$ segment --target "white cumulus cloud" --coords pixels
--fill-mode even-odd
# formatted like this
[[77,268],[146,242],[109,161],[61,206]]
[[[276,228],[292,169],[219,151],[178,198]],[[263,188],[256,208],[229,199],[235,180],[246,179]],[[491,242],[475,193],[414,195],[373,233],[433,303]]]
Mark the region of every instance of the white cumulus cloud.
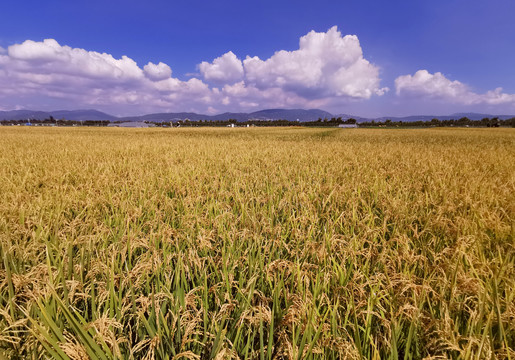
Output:
[[128,56],[116,58],[109,54],[61,45],[54,39],[39,41],[27,40],[0,50],[0,107],[13,108],[19,106],[44,109],[92,107],[119,114],[125,114],[158,111],[244,111],[270,107],[337,107],[353,99],[367,99],[374,95],[381,95],[388,89],[380,87],[379,69],[364,58],[358,38],[353,35],[343,36],[335,26],[326,32],[311,32],[300,38],[299,49],[292,51],[278,51],[268,59],[247,56],[242,62],[231,50],[210,62],[203,62],[198,65],[199,73],[187,81],[172,77],[172,68],[163,62],[155,63],[150,62],[141,67]]
[[224,84],[237,82],[241,80],[243,76],[243,66],[241,61],[231,50],[220,57],[216,58],[212,63],[203,62],[198,66],[202,75],[206,80]]
[[221,96],[221,105],[229,109],[237,107],[246,109],[270,107],[318,107],[329,106],[336,107],[353,100],[369,99],[374,95],[381,96],[389,89],[380,85],[379,68],[364,58],[362,48],[356,35],[343,36],[336,26],[325,32],[312,31],[300,38],[299,49],[292,51],[279,50],[269,58],[263,60],[256,56],[248,56],[242,61],[231,51],[209,62],[202,62],[198,67],[202,76],[206,82],[223,86],[217,94]]
[[300,38],[299,49],[294,51],[278,51],[268,59],[262,60],[257,57],[247,57],[243,62],[247,82],[261,89],[269,87],[278,87],[311,98],[332,96],[363,99],[369,99],[373,94],[381,95],[388,89],[380,87],[379,69],[363,57],[363,53],[357,36],[353,35],[342,36],[335,25],[325,33],[320,33],[313,31]]
[[[389,89],[380,85],[379,68],[364,57],[358,37],[354,35],[343,35],[335,26],[325,32],[310,32],[299,39],[299,48],[292,51],[280,50],[264,60],[256,56],[246,56],[242,61],[232,50],[209,62],[205,61],[198,65],[198,73],[185,74],[191,79],[186,81],[172,76],[172,68],[163,62],[151,63],[141,66],[128,56],[116,58],[109,54],[61,45],[54,39],[39,41],[29,40],[0,49],[0,109],[29,108],[48,110],[59,108],[96,108],[116,114],[130,114],[147,112],[190,111],[200,112],[247,111],[266,108],[321,108],[338,111],[361,100],[383,95]],[[431,99],[442,104],[466,105],[478,108],[502,106],[506,109],[515,109],[515,94],[506,93],[500,88],[479,94],[462,82],[450,79],[438,72],[433,74],[424,69],[413,74],[399,76],[395,81],[396,94],[407,99]],[[425,100],[419,103],[434,104]]]
[[137,79],[143,77],[143,72],[138,66],[135,61],[124,55],[121,59],[114,59],[110,54],[88,51],[78,48],[72,48],[68,46],[61,46],[55,39],[47,39],[42,42],[36,42],[28,40],[20,44],[16,44],[8,47],[8,55],[11,61],[10,64],[15,71],[24,71],[28,73],[43,74],[59,74],[90,78],[112,79],[117,81],[121,79]]
[[301,97],[308,101],[338,97],[342,99],[368,99],[373,95],[382,95],[389,89],[380,87],[379,69],[363,57],[363,53],[357,36],[353,35],[343,36],[336,26],[325,32],[318,32],[312,31],[300,38],[298,50],[290,51],[280,50],[267,59],[263,60],[256,56],[247,56],[242,62],[231,51],[216,59],[211,63],[203,62],[198,66],[205,80],[219,83],[232,84],[242,81],[244,86],[253,89],[265,90],[278,89]]
[[60,45],[55,39],[47,39],[41,42],[28,40],[22,43],[9,46],[6,53],[0,55],[0,105],[4,107],[12,107],[21,102],[25,103],[26,107],[45,108],[49,106],[76,108],[87,106],[99,108],[117,113],[124,113],[154,111],[202,111],[215,101],[212,90],[198,78],[184,81],[171,77],[172,73],[170,66],[161,62],[154,64],[150,62],[141,69],[133,59],[126,56],[116,59],[111,54],[101,53]]
[[404,95],[424,98],[435,99],[453,103],[469,105],[484,104],[490,105],[509,104],[515,104],[515,94],[507,94],[502,92],[502,88],[498,88],[487,92],[483,94],[479,94],[472,91],[468,86],[461,82],[456,80],[452,81],[439,72],[432,74],[425,70],[419,70],[413,75],[404,75],[400,76],[395,80],[396,94],[402,96]]
[[166,64],[161,62],[157,64],[150,62],[148,64],[144,66],[144,71],[148,78],[152,80],[163,80],[171,77],[172,73],[171,67]]

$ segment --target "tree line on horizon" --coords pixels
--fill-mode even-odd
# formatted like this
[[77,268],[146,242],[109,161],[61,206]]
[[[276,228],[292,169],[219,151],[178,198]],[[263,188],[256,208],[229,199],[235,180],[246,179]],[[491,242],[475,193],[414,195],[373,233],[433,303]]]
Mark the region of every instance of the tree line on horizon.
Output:
[[442,120],[435,118],[429,121],[412,121],[408,122],[398,121],[393,121],[390,119],[385,119],[387,120],[378,122],[373,120],[368,122],[359,123],[360,127],[455,127],[515,127],[515,117],[503,120],[497,117],[491,118],[486,117],[480,120],[472,120],[466,117],[463,117],[459,119],[452,119]]
[[[503,120],[496,117],[492,118],[486,117],[480,120],[472,120],[466,117],[456,119],[442,120],[435,118],[429,121],[395,121],[388,119],[381,121],[377,121],[373,120],[359,123],[354,118],[344,119],[340,117],[333,117],[331,118],[318,118],[317,120],[304,122],[285,120],[255,120],[239,121],[235,119],[221,120],[188,120],[190,119],[171,121],[145,121],[146,124],[151,124],[157,127],[217,127],[232,126],[275,127],[295,126],[314,127],[337,127],[340,125],[356,125],[360,127],[453,127],[515,127],[515,117],[509,119]],[[125,122],[120,120],[113,121],[105,120],[76,120],[56,119],[51,116],[42,120],[35,119],[23,120],[1,120],[0,125],[6,126],[15,125],[54,126],[107,126],[110,124],[119,124]]]

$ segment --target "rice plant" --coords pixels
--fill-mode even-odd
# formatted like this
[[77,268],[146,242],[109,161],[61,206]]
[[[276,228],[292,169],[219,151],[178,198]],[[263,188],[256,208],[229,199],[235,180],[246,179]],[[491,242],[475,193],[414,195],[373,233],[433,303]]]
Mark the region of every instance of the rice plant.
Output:
[[0,127],[0,355],[8,359],[407,359],[438,358],[471,359],[515,359],[515,131],[511,129],[473,129],[367,130],[287,128],[211,129],[15,128]]

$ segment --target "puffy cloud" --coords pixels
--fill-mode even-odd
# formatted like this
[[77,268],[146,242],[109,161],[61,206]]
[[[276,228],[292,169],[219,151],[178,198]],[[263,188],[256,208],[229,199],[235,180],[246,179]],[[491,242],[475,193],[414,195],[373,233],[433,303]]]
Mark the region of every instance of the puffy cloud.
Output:
[[206,80],[224,84],[239,82],[243,76],[243,66],[241,61],[231,50],[220,57],[216,58],[212,63],[204,62],[198,65],[200,71],[202,75]]
[[230,51],[211,61],[198,64],[199,74],[187,81],[172,77],[172,69],[165,63],[149,63],[141,67],[132,59],[126,56],[115,58],[109,54],[61,45],[55,39],[47,39],[40,42],[29,40],[9,46],[7,50],[0,50],[0,106],[10,108],[22,103],[27,107],[47,109],[51,107],[74,108],[89,106],[116,113],[163,111],[241,111],[271,107],[322,107],[329,105],[336,107],[353,99],[369,99],[373,94],[382,95],[387,89],[379,87],[379,69],[363,57],[362,49],[356,36],[344,36],[334,27],[324,33],[311,32],[300,38],[299,49],[294,51],[278,51],[268,59],[262,60],[257,57],[248,57],[243,61]]
[[143,77],[143,72],[138,66],[135,61],[124,55],[121,59],[115,59],[109,54],[95,52],[77,48],[72,48],[68,46],[61,46],[55,39],[47,39],[42,42],[36,42],[28,40],[20,44],[11,45],[8,49],[8,55],[12,62],[11,64],[15,70],[31,73],[54,74],[66,74],[74,76],[99,79],[113,79],[117,81],[122,80],[137,79]]
[[313,31],[300,38],[299,49],[294,51],[279,51],[265,61],[257,57],[247,57],[243,62],[244,66],[246,82],[260,89],[275,87],[281,88],[311,99],[327,97],[340,97],[362,99],[369,99],[373,94],[382,95],[388,88],[380,88],[379,69],[363,57],[363,53],[357,36],[353,35],[342,36],[336,26],[324,33],[318,33]]
[[148,78],[152,80],[163,80],[171,77],[172,73],[171,69],[167,64],[160,62],[157,65],[150,62],[148,64],[144,66],[144,71]]
[[400,76],[395,80],[396,94],[417,97],[434,99],[461,104],[470,105],[482,104],[493,105],[515,103],[515,94],[507,94],[502,92],[502,88],[498,88],[492,91],[489,91],[484,94],[478,94],[470,90],[468,86],[456,80],[454,81],[447,79],[444,75],[439,72],[432,74],[425,70],[419,70],[413,75],[406,75]]
[[60,46],[56,40],[52,39],[46,39],[42,42],[36,42],[29,39],[21,44],[16,44],[9,47],[9,55],[14,59],[30,61],[49,61],[61,59],[62,60],[67,60],[66,52],[64,48]]
[[298,50],[290,51],[280,50],[265,61],[256,56],[252,57],[248,56],[242,62],[234,53],[229,52],[216,59],[211,63],[203,62],[199,65],[199,69],[205,80],[217,83],[232,84],[242,81],[246,87],[262,90],[279,89],[285,92],[293,93],[306,99],[306,101],[335,97],[343,99],[368,99],[373,95],[382,95],[389,89],[380,87],[379,69],[363,57],[363,53],[357,36],[352,35],[342,36],[336,26],[325,32],[320,33],[313,31],[300,38]]
[[[39,108],[44,109],[92,107],[117,114],[170,111],[220,112],[227,111],[246,111],[270,107],[285,108],[289,107],[318,108],[339,111],[342,106],[352,106],[360,100],[382,95],[389,89],[380,86],[379,68],[365,59],[358,38],[353,35],[343,35],[334,27],[325,32],[310,32],[300,38],[298,49],[291,51],[280,50],[267,59],[249,56],[242,61],[231,50],[210,62],[203,62],[198,65],[199,74],[188,74],[191,79],[185,81],[172,77],[172,69],[165,63],[149,63],[141,67],[132,59],[126,56],[115,58],[109,54],[61,45],[54,38],[39,42],[28,40],[0,50],[0,108]],[[448,79],[442,74],[419,70],[415,74],[399,76],[394,82],[398,97],[433,99],[444,104],[490,106],[502,105],[515,109],[515,94],[504,93],[500,87],[479,95],[462,82]]]
[[157,64],[149,63],[141,69],[134,60],[126,56],[116,59],[113,55],[60,45],[56,40],[48,39],[41,42],[28,41],[10,46],[5,55],[0,54],[0,81],[3,85],[0,89],[0,106],[12,107],[23,101],[27,107],[39,107],[52,106],[77,108],[87,106],[96,107],[117,113],[141,112],[146,111],[204,110],[215,100],[212,96],[212,90],[199,79],[192,79],[186,82],[172,77],[172,70],[168,65],[161,62]]
[[478,95],[482,102],[492,105],[507,104],[511,104],[515,105],[515,94],[507,94],[502,92],[502,88],[499,87],[494,90],[491,90],[482,95]]
[[399,95],[403,94],[418,95],[433,97],[452,98],[462,97],[468,94],[468,89],[466,85],[458,81],[451,81],[439,72],[432,74],[425,70],[419,70],[413,75],[406,75],[400,76],[395,80],[396,94]]
[[220,92],[222,105],[248,109],[258,107],[317,107],[329,104],[341,104],[351,100],[368,99],[374,95],[383,95],[389,88],[380,88],[379,69],[364,58],[358,38],[353,35],[342,36],[336,26],[325,32],[320,33],[313,31],[300,38],[298,51],[279,51],[267,59],[263,60],[256,56],[252,57],[248,56],[242,62],[234,53],[229,52],[215,59],[212,63],[204,62],[198,65],[201,74],[206,81],[223,85]]
[[222,104],[230,108],[234,107],[252,110],[265,107],[262,105],[266,103],[266,107],[278,108],[283,107],[300,107],[304,108],[317,107],[323,105],[324,101],[316,100],[309,100],[292,92],[285,91],[279,87],[264,89],[259,89],[256,86],[245,84],[244,80],[234,84],[227,84],[221,89],[220,94],[222,97]]

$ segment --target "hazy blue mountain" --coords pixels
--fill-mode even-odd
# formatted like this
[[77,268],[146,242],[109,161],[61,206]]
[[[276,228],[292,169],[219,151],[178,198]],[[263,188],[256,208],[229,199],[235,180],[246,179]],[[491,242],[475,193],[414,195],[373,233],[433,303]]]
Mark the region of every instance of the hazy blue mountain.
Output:
[[87,120],[116,120],[117,117],[106,113],[95,110],[61,110],[57,111],[51,111],[50,113],[54,118],[59,119],[74,120],[78,121]]
[[14,110],[10,111],[0,111],[0,120],[26,120],[31,119],[42,120],[49,117],[51,113],[41,111],[23,110]]
[[77,121],[84,120],[116,120],[117,117],[95,110],[62,110],[46,112],[42,111],[24,110],[15,110],[11,111],[0,111],[0,120],[29,120],[27,119],[43,120],[52,116],[56,119],[77,120]]
[[199,114],[195,113],[187,112],[179,112],[177,113],[154,113],[145,115],[137,116],[132,116],[119,118],[119,120],[124,121],[141,121],[164,122],[183,120],[188,119],[194,121],[203,120],[209,117],[208,115]]
[[92,120],[127,121],[173,122],[188,119],[192,121],[206,120],[210,121],[234,119],[241,122],[251,120],[284,120],[304,122],[309,121],[315,121],[319,118],[325,119],[336,118],[340,117],[344,120],[351,118],[357,119],[358,123],[372,121],[383,122],[389,119],[395,122],[401,121],[405,122],[424,121],[431,121],[434,117],[440,120],[457,119],[466,117],[472,120],[480,120],[484,118],[492,118],[497,117],[502,120],[515,117],[515,115],[498,115],[474,113],[456,113],[442,116],[432,115],[416,115],[400,117],[385,116],[377,118],[366,118],[358,116],[345,114],[340,114],[334,115],[326,111],[318,109],[267,109],[248,113],[234,113],[230,112],[214,115],[199,114],[190,112],[162,113],[155,113],[138,116],[118,117],[102,112],[95,110],[74,110],[44,111],[24,110],[0,111],[0,120],[24,120],[33,119],[42,120],[52,116],[56,119],[77,120],[75,121]]
[[238,121],[247,121],[249,117],[249,113],[237,113],[228,112],[220,114],[209,116],[209,120],[215,120],[222,121],[230,119],[234,119]]
[[230,112],[214,115],[208,115],[202,114],[181,112],[179,113],[158,113],[139,116],[135,116],[120,118],[120,120],[127,121],[175,121],[188,119],[192,121],[205,120],[223,120],[234,119],[238,121],[259,120],[283,120],[296,121],[298,120],[302,122],[307,121],[313,121],[319,118],[330,118],[334,116],[330,113],[322,110],[314,109],[307,110],[299,109],[267,109],[249,113],[234,113]]
[[370,121],[373,119],[358,116],[354,115],[344,114],[337,114],[333,116],[337,118],[341,117],[344,120],[353,119],[357,120],[358,124],[360,122]]
[[249,119],[264,120],[284,120],[305,122],[308,121],[315,121],[319,118],[326,118],[331,119],[334,115],[326,111],[318,109],[311,109],[307,110],[299,109],[267,109],[249,113]]

